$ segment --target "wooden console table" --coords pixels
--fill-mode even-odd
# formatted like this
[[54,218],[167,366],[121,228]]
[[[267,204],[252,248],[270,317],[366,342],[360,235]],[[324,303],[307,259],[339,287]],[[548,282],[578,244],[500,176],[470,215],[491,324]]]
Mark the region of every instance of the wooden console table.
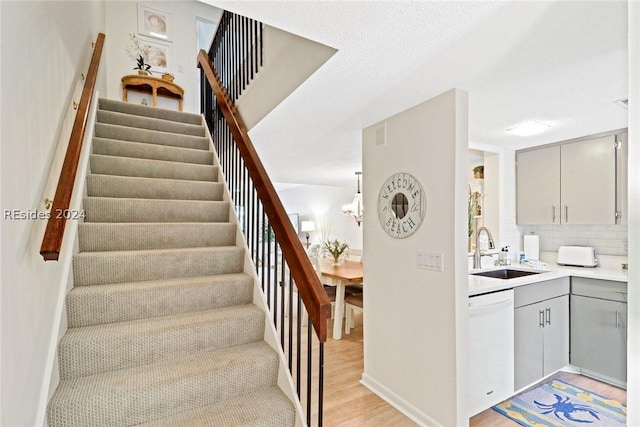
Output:
[[128,91],[132,90],[145,93],[152,93],[153,108],[157,106],[157,96],[163,96],[178,100],[179,104],[179,111],[183,111],[183,100],[184,90],[178,85],[172,82],[157,77],[140,75],[127,75],[121,78],[123,89],[123,101],[127,103]]

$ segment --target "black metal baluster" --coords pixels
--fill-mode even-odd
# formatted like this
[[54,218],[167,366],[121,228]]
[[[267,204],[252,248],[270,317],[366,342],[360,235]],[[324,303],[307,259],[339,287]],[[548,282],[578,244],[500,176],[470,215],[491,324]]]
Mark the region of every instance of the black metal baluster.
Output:
[[288,366],[289,372],[292,372],[293,354],[293,318],[293,287],[296,286],[290,275],[290,285],[288,291],[288,298],[289,303],[288,314],[288,335],[289,339],[288,350]]
[[311,425],[311,398],[312,376],[312,326],[311,319],[308,315],[307,336],[307,399],[307,425]]
[[302,324],[301,320],[302,312],[301,306],[302,302],[298,291],[297,300],[297,323],[296,338],[297,342],[296,347],[297,354],[296,369],[296,386],[297,394],[300,399],[301,396],[301,353],[302,349],[301,344],[301,332]]
[[[302,382],[306,380],[306,423],[311,424],[311,409],[313,382],[313,327],[311,321],[307,320],[306,377],[302,371],[302,331],[303,327],[302,316],[304,309],[300,294],[292,289],[296,285],[284,259],[261,201],[227,123],[223,116],[204,73],[202,73],[201,103],[205,120],[211,132],[214,146],[218,154],[219,165],[228,185],[241,228],[266,297],[272,321],[280,337],[281,344],[287,358],[289,370],[295,381],[297,394],[301,398]],[[263,23],[225,11],[211,45],[209,56],[224,90],[234,102],[241,96],[264,63],[264,52]],[[324,343],[319,343],[318,364],[318,425],[322,425],[324,354]]]
[[271,308],[273,311],[273,323],[278,330],[278,293],[279,283],[280,258],[281,254],[280,245],[278,242],[278,236],[275,236],[274,240],[276,249],[275,258],[273,265],[273,301],[271,304]]
[[286,263],[283,255],[282,262],[282,279],[280,289],[280,298],[281,302],[280,307],[280,320],[281,328],[280,326],[281,344],[282,348],[286,347],[285,346],[285,327],[284,323],[285,319],[285,294],[286,288],[290,282],[290,274],[289,277],[289,282],[287,282],[286,271]]

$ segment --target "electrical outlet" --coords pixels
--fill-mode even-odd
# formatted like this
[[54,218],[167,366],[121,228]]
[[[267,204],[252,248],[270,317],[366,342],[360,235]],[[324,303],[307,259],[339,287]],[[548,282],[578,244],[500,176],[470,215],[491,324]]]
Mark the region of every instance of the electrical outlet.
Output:
[[629,241],[625,240],[623,242],[623,251],[624,255],[628,255],[628,242]]

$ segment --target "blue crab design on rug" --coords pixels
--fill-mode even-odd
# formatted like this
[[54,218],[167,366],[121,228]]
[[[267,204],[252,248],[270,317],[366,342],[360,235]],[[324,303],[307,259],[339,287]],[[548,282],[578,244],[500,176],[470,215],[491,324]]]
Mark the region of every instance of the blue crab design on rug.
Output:
[[544,415],[552,413],[559,419],[563,421],[565,420],[582,423],[593,423],[594,421],[585,419],[575,418],[572,414],[580,412],[585,412],[589,414],[595,419],[600,420],[597,414],[597,411],[591,408],[590,406],[582,404],[574,404],[569,397],[563,397],[555,393],[556,402],[552,404],[546,404],[534,400],[534,403],[541,409],[547,411],[541,413]]
[[625,427],[627,408],[625,404],[574,385],[560,379],[553,379],[496,405],[492,409],[525,427],[585,427]]

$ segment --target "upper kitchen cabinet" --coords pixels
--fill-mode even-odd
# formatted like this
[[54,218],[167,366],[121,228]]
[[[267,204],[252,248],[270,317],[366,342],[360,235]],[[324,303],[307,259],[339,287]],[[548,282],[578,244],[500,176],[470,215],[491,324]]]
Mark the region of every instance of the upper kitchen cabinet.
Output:
[[623,135],[611,135],[587,139],[543,148],[516,152],[517,172],[517,224],[613,224],[620,223],[626,200],[626,167],[622,168],[626,163],[619,141],[623,140]]
[[529,151],[517,152],[516,157],[517,183],[517,224],[559,224],[560,190],[560,145]]

